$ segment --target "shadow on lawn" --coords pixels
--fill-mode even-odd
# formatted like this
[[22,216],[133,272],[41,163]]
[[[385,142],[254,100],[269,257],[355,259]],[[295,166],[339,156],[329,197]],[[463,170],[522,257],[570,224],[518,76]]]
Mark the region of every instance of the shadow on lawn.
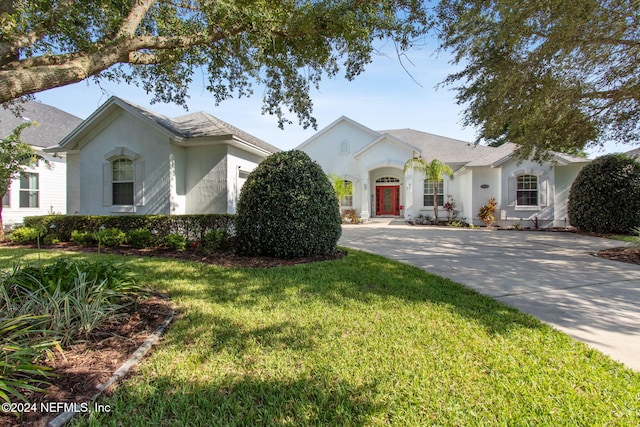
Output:
[[[233,304],[238,306],[251,307],[263,304],[267,301],[274,304],[284,302],[290,299],[312,301],[318,299],[341,307],[353,300],[367,303],[384,299],[396,299],[398,304],[427,302],[435,305],[448,307],[459,315],[483,326],[489,334],[502,334],[514,328],[539,328],[545,326],[538,320],[507,305],[482,295],[471,289],[447,279],[427,273],[417,268],[389,260],[383,257],[349,250],[347,257],[337,260],[279,268],[259,269],[226,269],[204,264],[182,269],[163,271],[157,279],[170,282],[172,278],[179,278],[185,284],[167,290],[174,299],[201,300],[206,303]],[[153,266],[143,263],[137,267],[144,270],[151,277],[158,274]]]
[[208,383],[194,383],[163,376],[154,379],[151,386],[142,390],[132,387],[121,388],[115,398],[116,408],[109,414],[94,414],[112,423],[122,422],[129,425],[199,425],[222,426],[279,425],[348,425],[359,426],[369,424],[372,416],[381,411],[380,406],[372,401],[377,389],[376,384],[364,384],[356,387],[343,381],[337,381],[319,372],[318,375],[292,380],[263,379],[256,375],[218,377]]

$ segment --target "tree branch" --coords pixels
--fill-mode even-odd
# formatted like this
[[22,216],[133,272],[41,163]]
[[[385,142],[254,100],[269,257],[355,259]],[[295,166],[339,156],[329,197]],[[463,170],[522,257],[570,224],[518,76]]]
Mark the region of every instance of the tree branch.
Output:
[[116,37],[124,37],[128,38],[132,37],[149,10],[157,0],[138,0],[136,5],[132,9],[120,27]]

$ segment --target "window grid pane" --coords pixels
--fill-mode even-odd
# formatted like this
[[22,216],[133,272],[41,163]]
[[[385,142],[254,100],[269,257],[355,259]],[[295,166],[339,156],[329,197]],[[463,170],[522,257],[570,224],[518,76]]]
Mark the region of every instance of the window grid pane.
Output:
[[21,208],[39,208],[39,175],[36,173],[22,173],[20,176],[20,183],[19,206]]
[[516,206],[538,206],[538,178],[533,175],[524,175],[517,178],[517,183]]
[[113,183],[113,205],[133,205],[133,183]]
[[134,205],[134,165],[132,160],[124,158],[113,160],[112,165],[113,176],[112,174],[112,205]]
[[116,159],[113,163],[113,182],[132,182],[134,178],[134,174],[133,161],[128,159]]
[[[423,206],[427,207],[429,206],[433,206],[433,202],[434,182],[430,180],[424,180],[424,185]],[[437,186],[437,200],[438,206],[444,206],[444,181],[438,181]]]

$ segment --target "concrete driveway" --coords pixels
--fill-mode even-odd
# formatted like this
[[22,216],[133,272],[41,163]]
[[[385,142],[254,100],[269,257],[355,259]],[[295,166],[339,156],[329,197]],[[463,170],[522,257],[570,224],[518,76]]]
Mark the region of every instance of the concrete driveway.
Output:
[[562,232],[498,231],[394,225],[395,221],[377,219],[373,223],[344,226],[339,245],[382,255],[406,263],[466,285],[486,295],[506,303],[532,315],[575,338],[588,344],[635,370],[640,371],[640,266],[598,258],[590,254],[601,249],[622,246],[623,242]]

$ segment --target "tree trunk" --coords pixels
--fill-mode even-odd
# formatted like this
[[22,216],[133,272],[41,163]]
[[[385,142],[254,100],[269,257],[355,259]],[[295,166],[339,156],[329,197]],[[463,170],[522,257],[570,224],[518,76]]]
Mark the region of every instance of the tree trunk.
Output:
[[438,214],[437,196],[438,182],[434,180],[433,183],[434,189],[433,198],[434,214],[435,218],[434,219],[436,222],[437,224]]

